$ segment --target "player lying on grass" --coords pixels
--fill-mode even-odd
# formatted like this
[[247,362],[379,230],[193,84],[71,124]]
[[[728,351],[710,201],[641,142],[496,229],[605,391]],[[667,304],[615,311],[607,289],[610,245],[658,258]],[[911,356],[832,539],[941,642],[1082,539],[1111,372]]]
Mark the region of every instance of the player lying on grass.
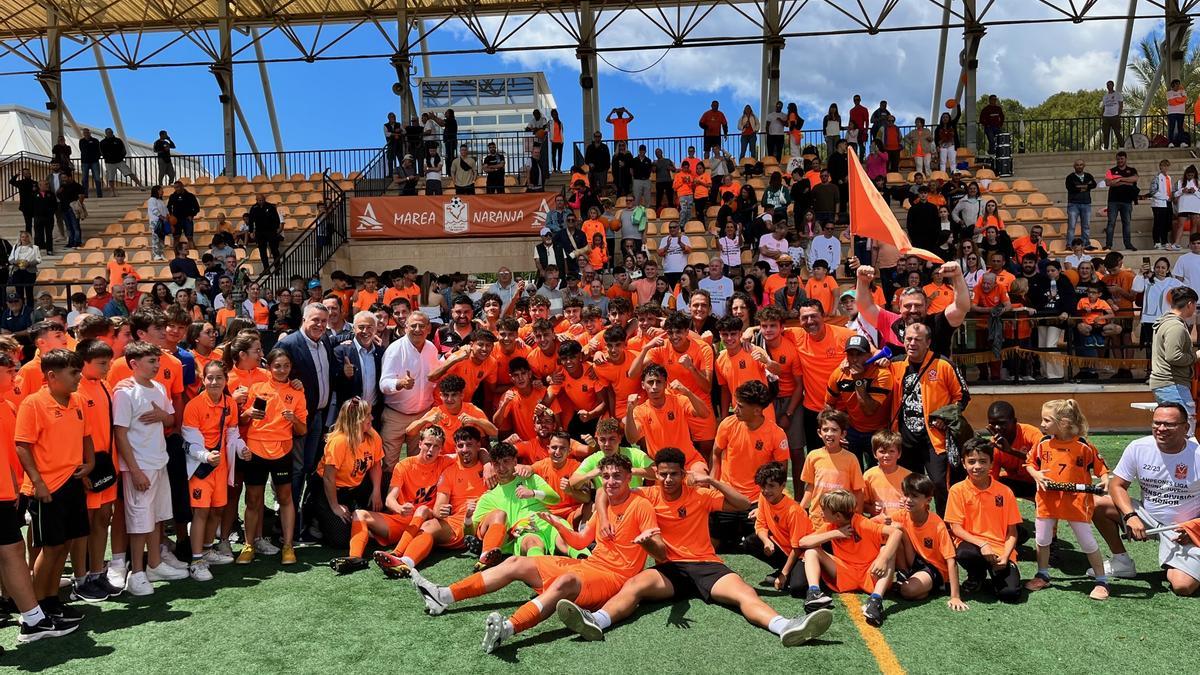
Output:
[[[823,581],[834,593],[861,591],[871,594],[862,610],[867,622],[874,626],[882,625],[883,618],[883,598],[892,584],[895,556],[904,535],[897,527],[869,520],[857,513],[857,497],[845,489],[836,489],[821,495],[820,506],[824,525],[814,533],[802,538],[798,545],[804,549],[805,574],[810,583],[804,608],[810,611],[830,606],[832,598],[821,590],[819,583]],[[832,554],[823,550],[826,543],[832,546]]]
[[[655,459],[658,484],[638,491],[654,505],[655,514],[667,551],[665,561],[641,572],[625,583],[620,592],[594,614],[568,599],[558,600],[557,614],[566,626],[588,640],[601,640],[605,629],[631,615],[642,602],[696,598],[736,608],[750,623],[778,635],[785,646],[798,646],[824,633],[830,625],[832,613],[826,608],[805,616],[787,619],[768,606],[744,580],[724,564],[714,551],[709,535],[709,515],[721,511],[747,511],[752,503],[730,486],[707,476],[698,476],[689,481],[684,453],[674,448],[662,448]],[[610,525],[602,522],[602,532]]]
[[666,549],[659,531],[651,502],[630,492],[631,465],[624,456],[605,457],[599,464],[604,491],[608,498],[606,521],[615,524],[612,537],[597,538],[598,520],[595,514],[582,532],[575,532],[556,519],[552,521],[557,532],[568,545],[581,550],[596,541],[596,546],[586,561],[559,556],[513,557],[490,569],[472,575],[448,587],[439,586],[413,571],[412,582],[422,598],[430,615],[440,615],[450,605],[497,591],[514,582],[521,582],[538,592],[537,597],[523,605],[506,620],[497,611],[487,615],[483,651],[490,653],[503,642],[546,619],[560,600],[568,599],[585,608],[598,608],[620,591],[625,582],[643,569],[648,554],[665,561]]

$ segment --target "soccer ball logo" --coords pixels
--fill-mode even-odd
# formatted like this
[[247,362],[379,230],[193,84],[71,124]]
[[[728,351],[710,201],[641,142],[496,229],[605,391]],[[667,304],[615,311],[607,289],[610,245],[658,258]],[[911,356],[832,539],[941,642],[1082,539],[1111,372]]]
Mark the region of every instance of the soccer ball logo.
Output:
[[467,232],[469,225],[469,210],[468,205],[457,197],[455,197],[443,206],[444,226],[444,231],[449,234],[461,234]]

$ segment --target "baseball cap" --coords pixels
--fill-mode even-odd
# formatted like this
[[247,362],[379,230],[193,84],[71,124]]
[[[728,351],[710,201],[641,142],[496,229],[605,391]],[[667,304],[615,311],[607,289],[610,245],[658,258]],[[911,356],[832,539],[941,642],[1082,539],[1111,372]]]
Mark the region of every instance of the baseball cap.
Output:
[[9,291],[6,296],[6,301],[11,302],[16,301],[21,299],[21,296],[17,292],[13,291]]
[[321,288],[322,284],[319,280],[314,279],[309,281],[306,285],[307,289]]
[[845,297],[856,298],[856,291],[852,289],[845,291],[841,293],[840,298],[847,298]]
[[541,236],[547,236],[551,234],[551,230],[547,227],[543,227],[539,232],[540,237]]
[[845,349],[847,351],[858,351],[868,353],[872,351],[872,347],[870,341],[865,337],[861,335],[855,335],[848,339]]

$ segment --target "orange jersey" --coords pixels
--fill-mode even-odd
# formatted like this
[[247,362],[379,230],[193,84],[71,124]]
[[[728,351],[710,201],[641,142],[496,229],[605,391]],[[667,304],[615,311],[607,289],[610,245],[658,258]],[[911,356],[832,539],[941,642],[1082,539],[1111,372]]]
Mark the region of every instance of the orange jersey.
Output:
[[738,387],[746,382],[756,380],[764,383],[768,381],[765,366],[753,358],[753,354],[749,350],[741,349],[735,355],[731,355],[729,350],[725,350],[716,358],[715,373],[718,384],[722,389],[730,392],[732,398]]
[[[1025,468],[1025,458],[995,449],[990,475],[995,479],[1004,477],[1029,483],[1034,481]],[[1023,451],[1027,457],[1029,452],[1043,439],[1044,435],[1039,428],[1033,425],[1018,423],[1016,437],[1012,442],[1013,449]]]
[[340,299],[344,316],[349,317],[353,316],[352,307],[355,290],[352,288],[335,289],[328,292]]
[[249,370],[245,370],[234,367],[228,374],[228,379],[227,388],[231,393],[244,386],[248,389],[255,384],[264,383],[270,380],[271,376],[266,369],[259,367]]
[[924,285],[923,290],[928,299],[928,315],[931,316],[941,313],[948,307],[954,304],[956,296],[953,287],[948,284],[939,284],[932,283]]
[[185,405],[182,422],[183,426],[196,429],[201,433],[205,446],[209,448],[215,448],[220,446],[224,432],[219,426],[224,411],[225,417],[224,429],[237,427],[239,412],[235,401],[230,396],[223,396],[221,401],[215,402],[206,394],[192,399]]
[[399,288],[395,287],[389,288],[384,292],[383,299],[383,304],[390,306],[395,299],[402,298],[406,299],[410,304],[410,308],[417,309],[420,305],[420,289],[415,283],[406,288]]
[[973,303],[978,306],[988,308],[1001,306],[1010,303],[1005,287],[998,283],[989,291],[984,290],[983,283],[978,284],[974,290]]
[[1078,301],[1077,308],[1081,315],[1084,322],[1090,325],[1105,325],[1108,320],[1104,318],[1106,314],[1113,311],[1111,305],[1102,299],[1097,299],[1094,303],[1087,297],[1083,297]]
[[[1105,477],[1108,473],[1108,468],[1098,450],[1088,440],[1080,438],[1065,441],[1052,438],[1045,438],[1039,442],[1027,456],[1026,466],[1041,471],[1049,481],[1091,485],[1093,476]],[[1094,498],[1092,494],[1051,490],[1039,490],[1036,495],[1037,517],[1081,522],[1090,522],[1094,508]]]
[[[1126,291],[1131,291],[1135,275],[1132,270],[1122,268],[1113,273],[1104,276],[1102,280],[1105,285],[1112,286],[1116,286]],[[1115,296],[1112,303],[1115,304],[1114,310],[1126,309],[1130,309],[1134,306],[1131,300],[1118,299]]]
[[37,353],[31,360],[20,367],[17,374],[12,391],[14,392],[13,402],[18,405],[26,397],[42,388],[45,383],[44,375],[41,370],[41,354]]
[[221,349],[215,349],[207,356],[202,355],[193,349],[191,353],[194,359],[196,376],[194,382],[190,385],[185,385],[185,398],[190,399],[198,395],[203,387],[203,376],[206,366],[213,361],[221,361],[223,353]]
[[573,377],[564,371],[564,381],[560,384],[550,386],[549,391],[563,411],[563,419],[568,420],[578,411],[595,409],[601,402],[599,394],[605,387],[604,382],[600,379],[593,366],[585,363],[580,377]]
[[755,521],[755,532],[766,532],[772,541],[777,545],[782,553],[789,554],[798,546],[800,539],[812,532],[813,526],[805,510],[792,498],[785,493],[777,504],[772,504],[760,495],[758,500]]
[[252,453],[266,459],[278,459],[290,453],[294,435],[293,424],[281,415],[286,410],[291,410],[300,421],[307,421],[307,409],[304,393],[293,388],[289,382],[279,382],[272,379],[266,382],[255,384],[249,388],[246,406],[253,406],[256,399],[261,398],[266,401],[265,418],[258,420],[252,420],[247,429],[245,442]]
[[497,386],[504,387],[509,387],[513,384],[509,372],[509,365],[512,360],[518,357],[526,358],[529,348],[517,341],[512,354],[505,354],[498,343],[494,348],[488,358],[494,363],[494,381]]
[[254,323],[260,330],[267,328],[270,324],[270,308],[264,300],[261,299],[256,302],[252,303],[252,314],[251,318]]
[[462,466],[460,462],[456,461],[444,470],[438,485],[438,492],[448,496],[453,515],[464,515],[468,502],[477,501],[488,489],[483,477],[483,463],[478,461],[468,467]]
[[[184,382],[181,362],[172,354],[163,351],[160,356],[160,367],[153,380],[163,385],[169,398],[174,400],[178,397],[182,397],[184,390]],[[114,389],[119,382],[132,376],[132,372],[125,357],[121,356],[112,360],[107,379],[108,384]]]
[[845,358],[845,346],[850,337],[857,335],[854,330],[840,326],[824,325],[824,337],[818,338],[809,334],[802,329],[785,329],[795,342],[797,351],[803,366],[800,371],[804,390],[803,406],[810,411],[819,411],[824,409],[830,374],[835,371]]
[[843,450],[830,454],[824,447],[808,454],[802,470],[801,480],[805,483],[806,491],[812,495],[809,504],[809,514],[814,526],[818,528],[824,524],[820,502],[823,495],[834,490],[841,489],[860,495],[865,487],[859,461],[852,453]]
[[835,307],[835,299],[838,293],[839,288],[835,279],[829,275],[819,280],[814,277],[810,277],[803,285],[803,289],[808,298],[821,301],[825,315],[832,314]]
[[[787,277],[779,273],[774,273],[766,278],[763,282],[763,290],[764,294],[768,299],[771,304],[775,304],[775,296],[777,291],[784,288],[787,282]],[[800,286],[803,288],[803,281]]]
[[[378,290],[374,291],[370,291],[365,288],[356,292],[354,296],[353,305],[355,312],[364,311],[370,311],[371,306],[379,303],[380,297]],[[351,314],[348,316],[354,316]]]
[[674,500],[668,500],[660,485],[646,488],[640,492],[654,507],[655,516],[667,549],[667,559],[672,562],[721,562],[712,546],[708,523],[710,513],[723,510],[724,496],[713,488],[695,488],[684,485],[680,496]]
[[[19,489],[24,478],[23,468],[16,453],[16,447],[12,434],[4,433],[0,435],[0,502],[11,502],[17,499]],[[0,399],[0,428],[9,429],[15,429],[16,423],[16,412],[11,403]]]
[[761,490],[754,480],[755,474],[760,467],[771,462],[787,463],[790,456],[786,433],[776,424],[765,418],[757,430],[753,430],[734,415],[723,420],[718,427],[714,444],[714,456],[720,457],[720,471],[716,478],[730,486],[751,501],[758,499]]
[[[456,375],[464,379],[465,385],[462,396],[464,401],[471,401],[480,385],[485,382],[494,383],[496,378],[496,362],[490,358],[484,359],[483,363],[477,363],[473,358],[469,357],[454,364],[445,374],[442,379],[451,375]],[[442,400],[439,392],[435,387],[434,394],[434,401],[439,404]]]
[[[891,421],[891,407],[887,401],[893,390],[892,373],[890,368],[877,364],[873,364],[867,367],[861,376],[855,378],[842,363],[830,375],[826,390],[826,405],[846,412],[849,418],[850,426],[857,431],[869,433],[887,428]],[[869,414],[864,411],[862,402],[857,392],[856,383],[860,380],[866,380],[865,394],[880,405],[874,412]]]
[[878,466],[874,466],[866,471],[863,475],[865,503],[873,507],[878,502],[880,513],[885,513],[902,508],[903,493],[901,487],[902,481],[912,472],[907,469],[898,466],[890,473],[886,473]]
[[520,463],[531,465],[549,458],[549,450],[548,439],[544,441],[536,435],[528,439],[521,441],[515,445],[518,451],[518,459]]
[[431,462],[425,462],[418,456],[404,458],[394,467],[390,483],[390,489],[398,489],[397,501],[401,504],[411,504],[415,506],[432,506],[435,500],[441,476],[447,468],[455,464],[455,458],[445,455],[439,455]]
[[531,367],[535,378],[543,380],[555,372],[558,368],[558,359],[557,350],[548,355],[539,347],[530,347],[525,356]]
[[679,362],[684,355],[690,357],[694,368],[711,379],[714,365],[713,348],[698,338],[688,338],[686,350],[680,353],[668,343],[650,350],[646,357],[648,361],[661,365],[667,370],[668,381],[677,380],[703,400],[710,388],[706,385]]
[[666,447],[676,447],[684,453],[689,468],[698,463],[703,463],[703,459],[696,450],[691,438],[690,431],[695,415],[692,405],[684,396],[666,391],[663,407],[656,407],[647,400],[634,407],[634,418],[638,429],[642,432],[647,454],[653,458],[659,449]]
[[[92,439],[95,452],[110,452],[112,440],[112,392],[103,381],[81,378],[77,392],[82,397],[84,404],[83,408],[84,416],[89,428],[93,430]],[[117,460],[117,453],[113,453],[114,464]]]
[[[852,517],[850,523],[855,536],[831,540],[832,556],[851,569],[864,572],[878,556],[886,540],[883,530],[885,526],[855,513]],[[827,532],[839,529],[832,522],[817,528],[816,532]]]
[[[949,525],[957,524],[967,532],[984,540],[999,554],[1003,550],[1009,527],[1019,525],[1022,521],[1015,498],[1010,488],[993,479],[987,488],[978,488],[968,478],[950,487],[944,521]],[[1010,559],[1016,561],[1015,548]]]
[[890,514],[894,525],[902,529],[918,555],[938,569],[944,579],[949,579],[949,560],[956,557],[956,550],[945,522],[934,512],[929,512],[926,522],[919,526],[913,521],[911,513],[905,510],[899,510]]
[[[70,394],[65,405],[59,403],[50,393],[48,389],[44,388],[25,398],[18,409],[13,437],[14,442],[31,446],[34,463],[43,481],[52,493],[63,485],[83,462],[84,439],[95,431],[89,427],[83,412],[85,404],[83,397],[77,393]],[[32,480],[25,474],[20,491],[26,495],[34,495]]]
[[580,465],[581,461],[568,456],[562,467],[555,467],[549,456],[532,464],[532,471],[539,476],[559,494],[561,500],[557,503],[546,508],[553,514],[560,517],[567,517],[581,505],[562,488],[562,479],[569,479]]
[[[509,390],[505,396],[512,395],[514,399],[508,405],[505,417],[510,423],[504,428],[511,428],[512,432],[522,439],[527,440],[534,438],[536,434],[534,422],[534,411],[545,395],[545,389],[534,385],[528,395],[524,395],[514,388]],[[498,427],[504,419],[496,419]]]
[[318,464],[317,475],[323,475],[326,466],[333,466],[336,472],[335,483],[336,488],[355,487],[361,485],[370,469],[382,460],[382,438],[373,430],[368,430],[358,447],[351,447],[349,440],[344,434],[332,433],[327,438],[323,454]]
[[601,270],[605,268],[609,258],[606,250],[603,245],[599,246],[594,245],[588,250],[587,257],[589,263],[594,270]]
[[[631,494],[622,504],[608,506],[606,512],[607,521],[615,528],[615,537],[597,537],[597,542],[586,564],[595,565],[626,578],[634,576],[644,568],[648,554],[642,546],[634,543],[634,539],[645,530],[657,527],[654,506],[645,498],[636,494]],[[597,529],[598,514],[594,514],[588,526]]]
[[780,398],[788,398],[795,393],[796,387],[795,377],[802,374],[803,366],[794,340],[784,333],[775,347],[767,346],[766,348],[772,360],[780,364],[782,368],[778,382],[778,393]]
[[448,454],[453,453],[455,449],[454,434],[463,425],[458,416],[464,414],[479,419],[487,419],[483,411],[473,404],[464,402],[461,406],[459,413],[452,413],[447,410],[444,405],[438,405],[437,409],[442,413],[442,419],[435,425],[443,430],[445,437],[443,451]]
[[592,368],[604,386],[611,388],[614,394],[615,412],[617,419],[623,419],[627,411],[628,399],[630,394],[641,392],[640,381],[628,375],[629,364],[637,356],[627,351],[625,356],[621,363],[593,363]]
[[111,260],[106,264],[106,268],[108,276],[109,285],[114,286],[122,284],[125,276],[132,276],[136,279],[141,280],[132,264],[128,263],[119,263],[115,260]]

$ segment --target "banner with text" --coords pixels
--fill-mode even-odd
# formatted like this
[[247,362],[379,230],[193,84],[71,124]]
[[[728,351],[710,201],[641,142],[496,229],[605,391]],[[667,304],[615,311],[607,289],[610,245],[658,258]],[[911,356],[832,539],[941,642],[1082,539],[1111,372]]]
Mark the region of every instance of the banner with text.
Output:
[[453,236],[470,237],[537,235],[542,227],[554,193],[524,193],[520,194],[356,197],[349,199],[349,225],[351,239],[417,239],[444,238]]

